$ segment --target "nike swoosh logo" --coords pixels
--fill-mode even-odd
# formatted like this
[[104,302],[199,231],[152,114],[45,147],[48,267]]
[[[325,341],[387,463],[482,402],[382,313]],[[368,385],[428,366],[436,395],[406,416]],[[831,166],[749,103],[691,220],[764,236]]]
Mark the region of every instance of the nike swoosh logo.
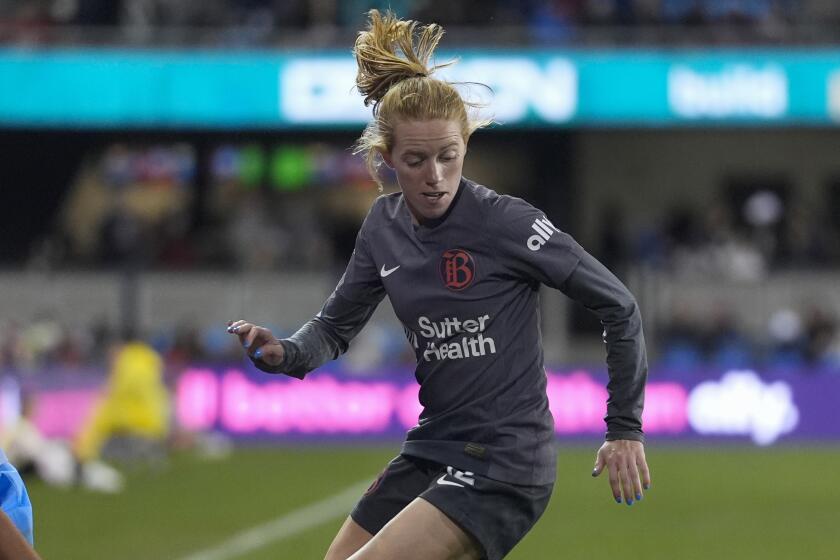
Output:
[[400,265],[395,266],[394,268],[388,269],[386,270],[384,263],[383,265],[380,272],[381,277],[387,277],[399,268],[400,268]]
[[443,474],[436,482],[440,485],[449,485],[461,487],[465,487],[462,484],[446,480],[445,481],[446,474]]

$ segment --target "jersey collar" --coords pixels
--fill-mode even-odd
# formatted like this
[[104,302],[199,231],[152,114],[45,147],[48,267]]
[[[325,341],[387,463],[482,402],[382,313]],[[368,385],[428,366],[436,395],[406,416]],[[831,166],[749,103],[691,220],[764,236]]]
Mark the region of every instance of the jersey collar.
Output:
[[[418,225],[413,225],[414,230],[419,232],[424,230],[432,230],[443,224],[452,213],[456,207],[464,190],[466,180],[462,177],[455,195],[450,205],[444,214],[437,218],[429,219],[425,220]],[[406,204],[406,210],[409,211]]]

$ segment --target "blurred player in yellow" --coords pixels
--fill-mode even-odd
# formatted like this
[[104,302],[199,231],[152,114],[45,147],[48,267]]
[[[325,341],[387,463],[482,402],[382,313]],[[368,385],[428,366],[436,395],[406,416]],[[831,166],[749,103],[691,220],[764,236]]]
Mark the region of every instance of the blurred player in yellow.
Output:
[[116,436],[125,437],[132,441],[156,445],[162,443],[169,433],[170,404],[168,392],[163,380],[163,359],[153,348],[143,342],[132,341],[120,346],[115,355],[105,394],[82,429],[75,443],[76,456],[82,462],[97,458],[108,440]]

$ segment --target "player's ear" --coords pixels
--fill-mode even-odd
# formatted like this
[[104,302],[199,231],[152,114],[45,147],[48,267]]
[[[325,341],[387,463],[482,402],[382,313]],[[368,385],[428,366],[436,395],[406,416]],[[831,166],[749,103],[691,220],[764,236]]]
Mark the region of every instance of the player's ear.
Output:
[[380,149],[379,151],[378,149],[380,156],[381,156],[383,161],[388,168],[393,169],[393,161],[390,153],[385,150]]

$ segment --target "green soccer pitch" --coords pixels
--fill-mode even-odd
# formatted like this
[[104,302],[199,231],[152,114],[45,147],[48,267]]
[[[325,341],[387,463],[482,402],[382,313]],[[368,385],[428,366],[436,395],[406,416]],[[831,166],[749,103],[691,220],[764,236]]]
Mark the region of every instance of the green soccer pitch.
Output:
[[[757,448],[732,447],[647,447],[647,454],[653,477],[652,487],[641,502],[628,506],[614,504],[605,475],[593,480],[590,474],[598,441],[593,440],[592,448],[561,448],[558,480],[551,503],[541,521],[508,557],[513,560],[567,559],[643,559],[647,560],[736,559],[791,559],[826,560],[840,558],[840,446]],[[101,495],[78,489],[56,490],[31,479],[27,481],[34,506],[37,548],[45,560],[147,560],[232,558],[252,560],[283,559],[320,559],[347,511],[313,520],[311,507],[305,524],[279,540],[269,535],[262,546],[241,554],[209,555],[235,535],[302,510],[359,483],[372,480],[399,448],[393,447],[281,447],[240,449],[224,460],[208,461],[186,454],[177,455],[163,471],[129,473],[126,490],[120,495]],[[288,528],[300,522],[299,516],[288,517]]]

